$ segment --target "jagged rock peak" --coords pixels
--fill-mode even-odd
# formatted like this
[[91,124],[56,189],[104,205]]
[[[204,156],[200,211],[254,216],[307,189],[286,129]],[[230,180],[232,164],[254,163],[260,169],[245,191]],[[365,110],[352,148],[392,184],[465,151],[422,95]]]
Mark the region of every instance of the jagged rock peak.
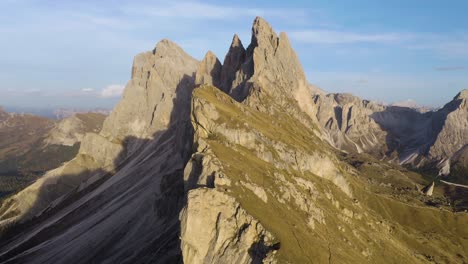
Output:
[[181,50],[183,49],[174,42],[168,39],[163,39],[157,43],[155,49],[152,51],[155,53],[163,54],[169,51],[177,50]]
[[255,88],[254,90],[250,89],[248,93],[249,103],[253,105],[258,104],[259,99],[256,99],[249,95],[257,93],[253,90],[259,91],[261,90],[271,96],[278,102],[285,103],[284,96],[296,100],[301,110],[311,116],[313,115],[310,108],[312,104],[311,92],[308,86],[302,66],[285,33],[282,33],[278,36],[272,28],[264,19],[257,17],[254,22],[252,28],[252,42],[247,50],[248,56],[252,55],[253,67],[253,77],[249,80]]
[[[179,64],[185,67],[188,65],[192,66],[198,61],[184,51],[180,46],[170,40],[166,39],[163,39],[157,43],[155,48],[151,51],[144,52],[140,53],[134,57],[131,78],[146,79],[148,76],[148,70],[151,68],[161,66],[165,68]],[[163,65],[169,62],[170,62],[170,65]]]
[[[163,39],[157,43],[155,48],[151,51],[138,54],[134,60],[132,70],[132,79],[127,83],[122,99],[117,105],[104,123],[103,129],[101,133],[104,137],[121,140],[128,136],[132,136],[138,138],[146,138],[151,137],[158,131],[167,129],[170,123],[175,120],[184,115],[170,115],[174,107],[174,97],[179,101],[188,100],[194,87],[195,75],[200,62],[188,54],[179,46],[175,43],[167,39]],[[188,111],[188,108],[183,110]]]
[[[157,43],[157,44],[153,52],[154,55],[156,60],[165,61],[160,59],[162,59],[166,57],[171,57],[176,60],[172,64],[180,63],[180,64],[185,66],[185,64],[188,63],[188,64],[193,63],[198,61],[183,50],[180,46],[173,42],[167,39],[164,39]],[[185,63],[184,62],[184,61],[188,61]]]
[[259,46],[270,44],[275,50],[278,45],[278,39],[277,35],[269,23],[262,18],[260,17],[256,17],[253,24],[252,29],[252,38],[251,43],[252,47]]
[[459,99],[468,99],[468,89],[464,89],[462,90],[456,95],[454,99],[456,100]]
[[218,60],[217,56],[210,50],[209,49],[205,55],[203,60]]
[[241,67],[245,59],[246,55],[246,51],[242,43],[237,34],[235,34],[233,38],[228,52],[225,57],[222,68],[221,77],[221,88],[224,92],[229,93],[232,87],[233,82],[236,78],[236,73]]
[[231,45],[231,49],[237,47],[241,47],[242,49],[244,48],[242,43],[238,35],[236,34],[234,34]]
[[219,88],[221,84],[220,79],[221,81],[221,76],[222,66],[219,60],[216,56],[212,51],[208,51],[203,59],[199,65],[196,73],[196,77],[195,84],[198,85],[205,84],[212,85]]

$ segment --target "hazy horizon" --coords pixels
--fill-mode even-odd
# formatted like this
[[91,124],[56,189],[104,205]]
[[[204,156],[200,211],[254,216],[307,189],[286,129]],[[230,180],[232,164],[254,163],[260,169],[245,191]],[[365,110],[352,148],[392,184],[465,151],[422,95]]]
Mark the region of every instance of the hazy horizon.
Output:
[[377,3],[370,1],[358,1],[339,5],[322,1],[295,1],[288,4],[277,1],[260,1],[253,4],[247,1],[238,1],[234,4],[227,4],[217,1],[150,1],[120,1],[116,2],[104,1],[97,3],[93,1],[21,1],[3,1],[0,5],[2,11],[0,32],[6,41],[1,41],[2,57],[0,64],[0,104],[9,107],[60,108],[112,108],[119,99],[124,86],[129,79],[133,57],[138,53],[152,49],[159,40],[166,38],[173,40],[192,56],[200,60],[208,50],[212,50],[222,62],[234,34],[238,33],[245,47],[250,43],[250,27],[255,16],[262,16],[279,32],[286,32],[301,61],[309,82],[329,92],[347,92],[363,98],[388,103],[412,100],[423,106],[439,107],[451,100],[459,91],[468,87],[468,19],[464,14],[468,4],[463,1],[429,4],[424,1]]

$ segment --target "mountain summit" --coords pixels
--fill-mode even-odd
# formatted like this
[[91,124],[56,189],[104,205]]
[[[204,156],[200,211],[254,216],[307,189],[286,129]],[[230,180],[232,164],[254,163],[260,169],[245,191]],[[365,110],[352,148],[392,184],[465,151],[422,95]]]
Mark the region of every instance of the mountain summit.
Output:
[[[0,208],[0,224],[3,228],[0,243],[0,262],[13,263],[341,263],[427,263],[431,261],[451,263],[467,262],[468,214],[452,212],[435,188],[431,199],[421,191],[428,183],[425,178],[398,165],[364,154],[374,147],[390,149],[386,140],[389,133],[376,115],[387,110],[383,106],[348,95],[317,93],[313,96],[301,65],[285,33],[277,34],[264,19],[257,17],[253,23],[251,42],[246,50],[235,34],[223,63],[210,51],[198,62],[170,40],[161,40],[153,50],[139,54],[134,58],[131,79],[127,84],[122,99],[105,121],[100,132],[85,134],[76,158],[52,170],[23,190],[3,201]],[[450,104],[439,115],[450,116],[456,104]],[[391,123],[392,119],[385,116],[381,119]],[[377,150],[383,156],[388,152]]]

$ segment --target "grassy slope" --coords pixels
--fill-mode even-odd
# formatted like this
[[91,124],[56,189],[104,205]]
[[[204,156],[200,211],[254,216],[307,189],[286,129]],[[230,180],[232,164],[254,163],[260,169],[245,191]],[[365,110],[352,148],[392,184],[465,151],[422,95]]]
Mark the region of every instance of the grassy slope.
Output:
[[[291,168],[281,170],[257,157],[254,150],[228,142],[220,135],[208,136],[208,142],[213,151],[223,164],[224,173],[234,182],[226,191],[236,198],[248,212],[258,219],[269,230],[276,235],[281,245],[278,255],[280,262],[301,263],[360,263],[364,262],[381,263],[415,263],[433,260],[443,263],[459,263],[468,260],[468,255],[463,249],[468,247],[468,230],[464,223],[468,222],[467,214],[455,214],[444,209],[436,209],[425,206],[414,190],[416,182],[425,182],[419,175],[400,169],[389,168],[378,162],[372,170],[357,170],[357,177],[347,172],[348,165],[336,160],[337,165],[353,188],[354,197],[349,197],[331,183],[309,172],[298,172]],[[273,117],[237,103],[214,88],[204,87],[194,91],[194,98],[200,98],[214,106],[219,114],[216,124],[247,130],[256,130],[272,140],[307,153],[316,151],[328,155],[333,151],[298,121],[286,115],[279,109]],[[287,181],[294,184],[298,177],[311,181],[320,195],[315,199],[305,188],[297,187],[310,204],[323,211],[326,224],[315,223],[315,230],[307,224],[308,214],[296,206],[292,200],[284,205],[276,198],[281,192],[281,183],[276,179],[279,174],[283,175]],[[267,190],[268,200],[267,205],[240,182],[251,182]],[[389,184],[397,185],[401,188],[403,195],[395,195],[395,188],[389,188]]]
[[0,198],[18,191],[26,187],[39,177],[45,172],[60,166],[64,162],[72,159],[77,154],[80,144],[78,143],[73,146],[51,145],[44,147],[40,146],[42,141],[39,140],[32,146],[30,150],[20,156],[8,157],[0,161]]

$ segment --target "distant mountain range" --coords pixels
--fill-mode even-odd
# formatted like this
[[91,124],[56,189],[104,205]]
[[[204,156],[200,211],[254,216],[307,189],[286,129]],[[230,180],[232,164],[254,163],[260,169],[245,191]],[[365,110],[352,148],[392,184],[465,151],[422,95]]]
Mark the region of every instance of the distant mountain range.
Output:
[[48,108],[28,107],[4,106],[3,108],[7,111],[11,113],[17,113],[30,114],[34,115],[48,118],[58,120],[68,117],[78,113],[98,113],[106,115],[110,113],[112,109],[102,108]]
[[59,121],[39,116],[28,114],[9,113],[0,108],[0,197],[13,193],[25,187],[39,177],[45,172],[55,168],[74,157],[78,151],[81,142],[86,133],[100,131],[105,115],[97,113],[93,113],[75,114]]

